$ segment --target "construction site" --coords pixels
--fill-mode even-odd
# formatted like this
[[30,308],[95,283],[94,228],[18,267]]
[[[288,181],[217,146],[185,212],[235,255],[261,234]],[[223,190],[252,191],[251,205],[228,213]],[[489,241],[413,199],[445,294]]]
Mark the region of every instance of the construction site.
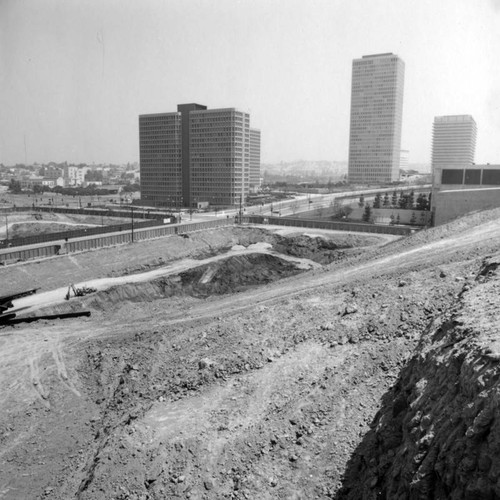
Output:
[[[499,412],[500,344],[498,340],[500,209],[478,212],[446,224],[410,234],[379,234],[258,224],[229,224],[84,251],[74,251],[7,263],[0,270],[0,499],[108,500],[211,499],[491,499],[500,497],[500,417]],[[86,224],[73,218],[68,224]]]

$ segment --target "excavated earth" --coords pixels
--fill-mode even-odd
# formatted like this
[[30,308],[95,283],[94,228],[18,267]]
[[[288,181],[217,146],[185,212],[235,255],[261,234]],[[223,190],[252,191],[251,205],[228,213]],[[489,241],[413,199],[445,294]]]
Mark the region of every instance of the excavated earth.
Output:
[[[500,210],[478,214],[398,240],[363,235],[316,232],[310,235],[269,228],[234,228],[194,233],[188,238],[176,237],[1,268],[2,294],[42,285],[44,291],[97,278],[131,277],[172,266],[172,271],[151,281],[111,286],[68,304],[91,309],[92,317],[14,325],[0,329],[0,499],[167,499],[478,498],[500,497],[498,381],[500,373],[500,342],[498,338]],[[250,246],[264,243],[272,245],[268,251]],[[188,258],[194,262],[188,269],[180,265]]]

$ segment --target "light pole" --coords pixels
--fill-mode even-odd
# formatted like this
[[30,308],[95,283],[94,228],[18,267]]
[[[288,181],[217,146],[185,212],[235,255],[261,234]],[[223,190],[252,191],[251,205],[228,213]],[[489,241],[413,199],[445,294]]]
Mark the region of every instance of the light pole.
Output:
[[8,232],[8,215],[7,213],[5,214],[6,218],[6,243],[8,244],[9,235]]
[[134,208],[135,207],[131,206],[131,241],[133,244],[134,240]]

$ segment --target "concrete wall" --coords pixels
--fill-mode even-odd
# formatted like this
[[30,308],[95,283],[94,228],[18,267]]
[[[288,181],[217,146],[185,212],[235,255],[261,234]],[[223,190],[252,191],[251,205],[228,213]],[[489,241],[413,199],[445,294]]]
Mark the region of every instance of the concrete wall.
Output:
[[335,231],[362,232],[367,233],[390,234],[403,236],[411,233],[411,228],[404,226],[391,226],[377,225],[365,223],[344,222],[317,220],[295,219],[287,217],[248,216],[243,216],[242,223],[279,225],[297,227],[323,229]]
[[483,210],[500,207],[500,188],[465,189],[442,191],[435,191],[433,203],[435,216],[434,225],[440,225],[471,212],[479,210]]

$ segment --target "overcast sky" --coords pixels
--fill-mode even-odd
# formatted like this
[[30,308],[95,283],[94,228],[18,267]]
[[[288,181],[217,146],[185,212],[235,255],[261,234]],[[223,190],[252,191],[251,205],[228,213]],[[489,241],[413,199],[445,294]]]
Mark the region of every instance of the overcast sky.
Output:
[[138,114],[175,111],[178,103],[198,102],[211,108],[234,107],[251,112],[251,125],[262,130],[262,162],[298,160],[347,160],[352,59],[368,54],[391,52],[399,55],[406,63],[402,148],[410,150],[410,163],[430,163],[432,123],[435,115],[472,114],[478,125],[476,162],[500,163],[500,0],[0,0],[0,163],[52,161],[121,163],[138,160]]

